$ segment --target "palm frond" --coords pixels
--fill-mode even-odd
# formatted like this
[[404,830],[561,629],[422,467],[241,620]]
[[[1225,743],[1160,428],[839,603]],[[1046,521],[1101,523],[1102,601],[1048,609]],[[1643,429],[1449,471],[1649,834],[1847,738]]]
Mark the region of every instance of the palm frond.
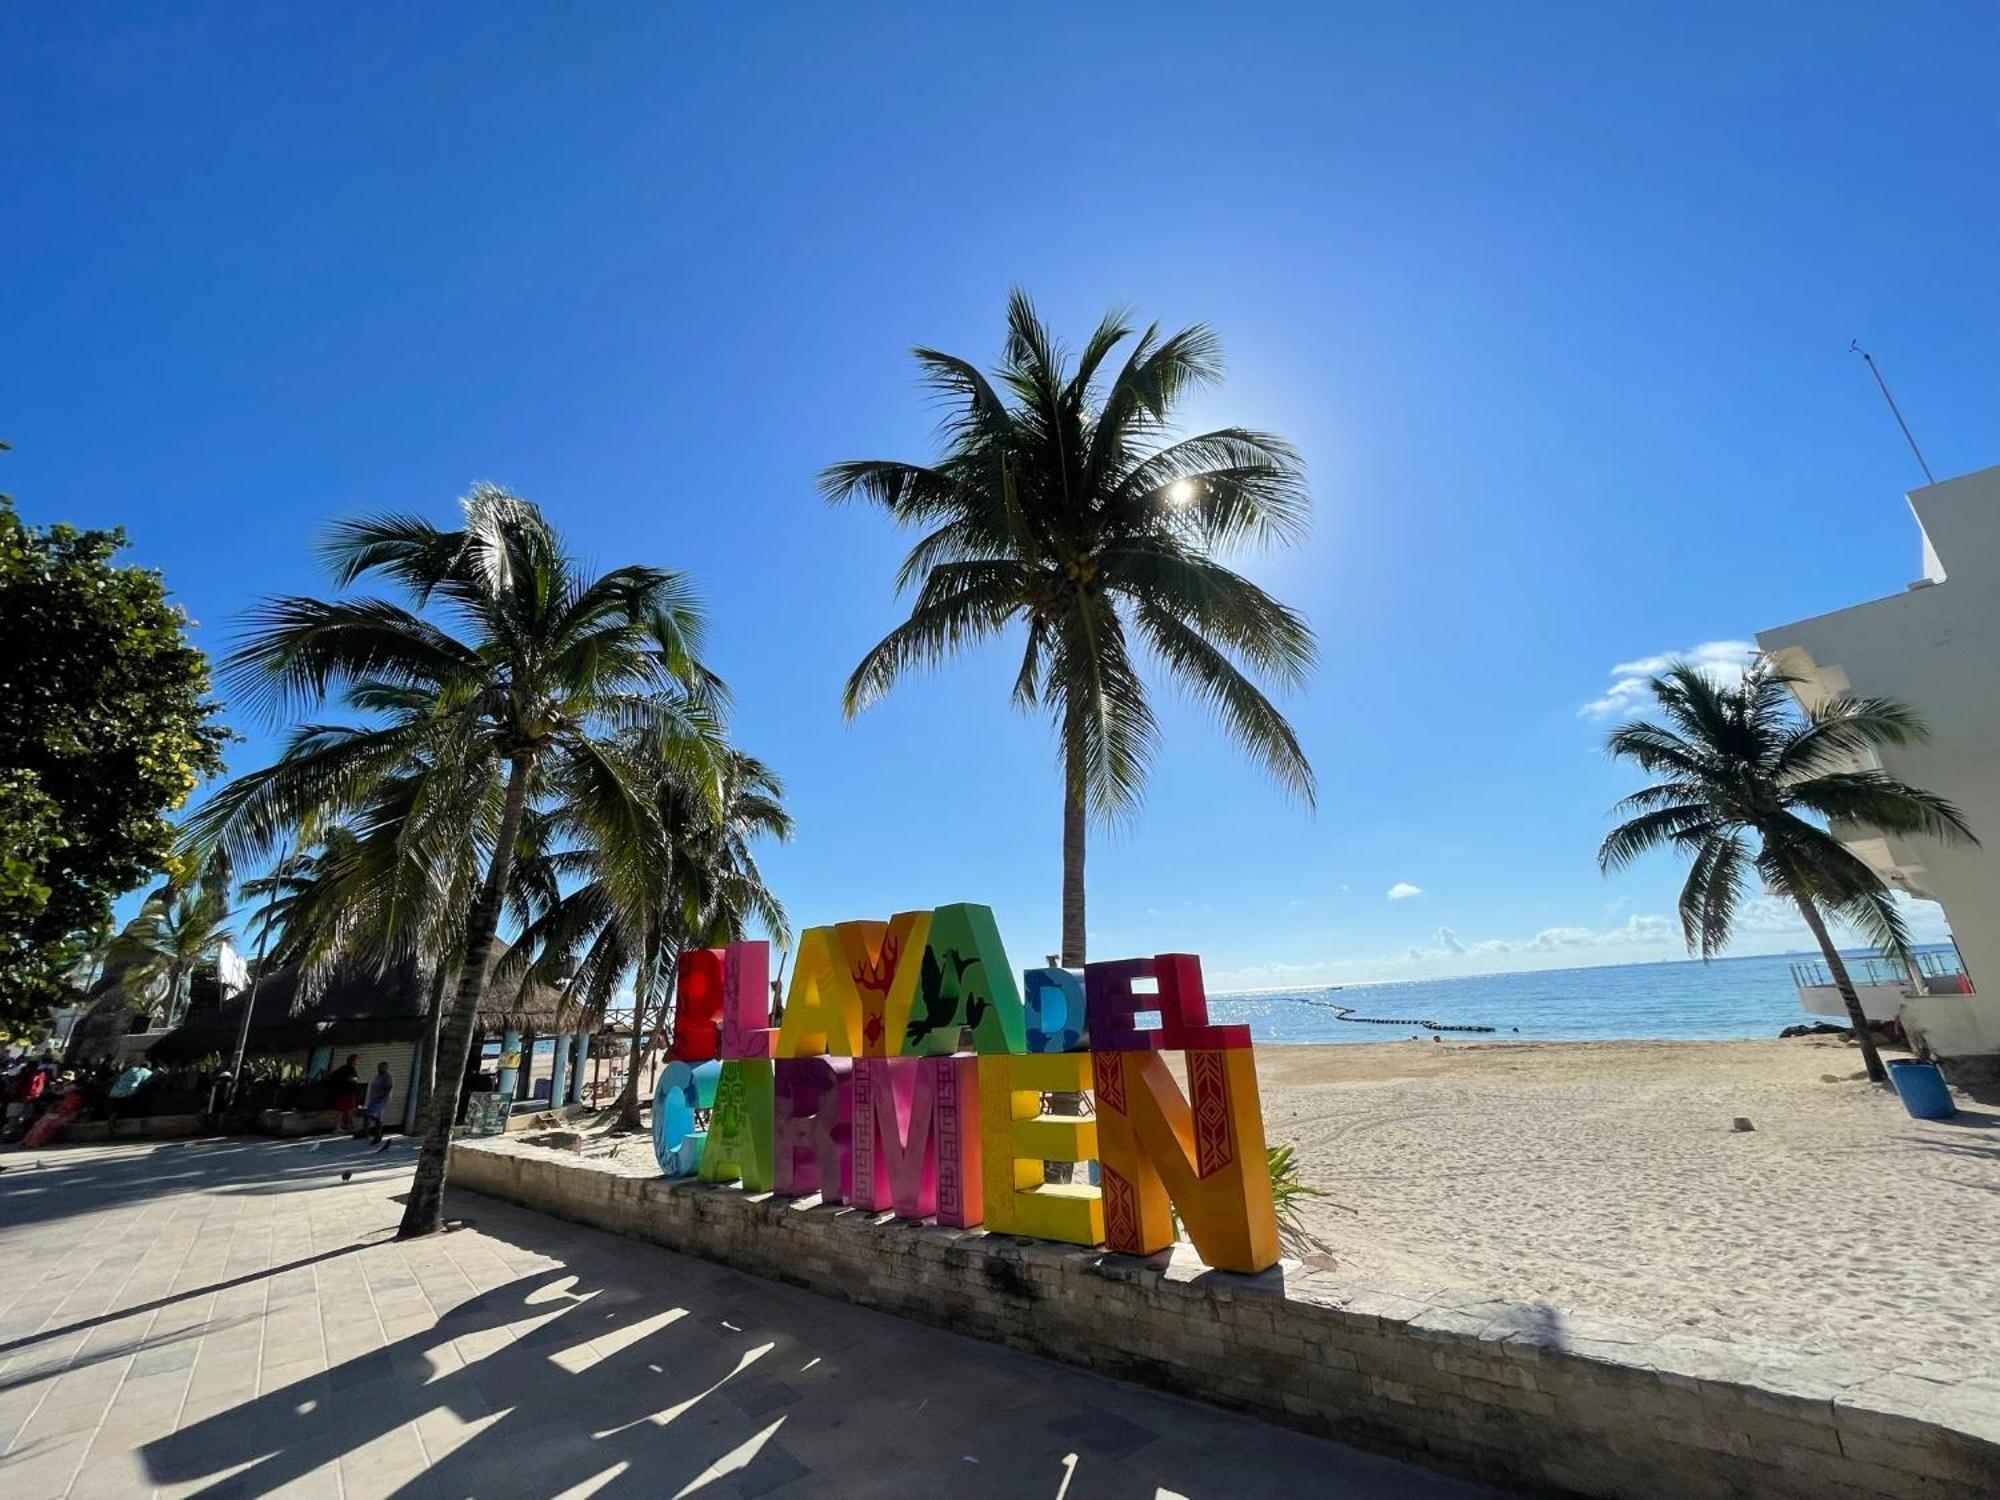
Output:
[[1165,610],[1142,600],[1136,614],[1148,643],[1178,682],[1216,713],[1236,741],[1250,751],[1271,776],[1310,807],[1316,802],[1316,784],[1313,772],[1292,726],[1246,676],[1202,635]]
[[362,683],[432,690],[482,670],[476,654],[430,622],[389,601],[374,599],[326,601],[300,596],[267,598],[248,612],[249,632],[224,659],[223,677],[240,700],[265,713],[284,714],[319,701],[341,685]]
[[1790,783],[1784,789],[1789,803],[1835,822],[1843,822],[1888,833],[1927,836],[1944,843],[1978,844],[1962,812],[1950,800],[1900,781],[1878,770],[1826,773]]
[[1780,777],[1804,777],[1866,763],[1879,749],[1919,743],[1929,737],[1928,725],[1914,710],[1894,700],[1841,695],[1816,706],[1785,736],[1774,769]]
[[847,681],[843,698],[843,709],[850,718],[884,695],[903,673],[937,664],[965,645],[998,633],[1020,607],[1019,597],[1009,582],[989,582],[963,589],[917,609],[868,652]]
[[1607,874],[1621,868],[1641,855],[1658,848],[1679,844],[1690,837],[1705,839],[1722,831],[1707,804],[1669,804],[1641,814],[1613,829],[1602,842],[1598,854],[1599,868]]

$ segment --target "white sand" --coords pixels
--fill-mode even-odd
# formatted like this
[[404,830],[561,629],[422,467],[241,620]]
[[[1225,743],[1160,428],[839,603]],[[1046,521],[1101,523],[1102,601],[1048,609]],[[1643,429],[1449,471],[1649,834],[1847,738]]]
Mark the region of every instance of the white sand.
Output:
[[[1377,1290],[1454,1288],[1642,1321],[1722,1339],[1748,1337],[1895,1366],[1927,1361],[1944,1373],[2000,1370],[2000,1107],[1966,1100],[1956,1123],[1910,1121],[1893,1095],[1860,1081],[1858,1052],[1835,1039],[1701,1043],[1391,1043],[1258,1049],[1268,1139],[1298,1145],[1305,1177],[1357,1212],[1312,1205],[1310,1226],[1356,1285]],[[618,1151],[651,1157],[649,1137],[625,1137]],[[1734,1116],[1749,1117],[1753,1133],[1732,1132]]]
[[[1372,1287],[1463,1287],[1731,1338],[1749,1336],[1896,1365],[1924,1359],[1957,1370],[2000,1368],[2000,1110],[1967,1101],[1956,1123],[1910,1121],[1893,1095],[1857,1080],[1859,1053],[1837,1040],[1711,1043],[1435,1044],[1428,1042],[1259,1049],[1268,1138],[1298,1144],[1307,1178],[1359,1211],[1348,1216],[1315,1204],[1311,1224],[1342,1268]],[[1733,1133],[1732,1117],[1751,1118],[1755,1132]]]

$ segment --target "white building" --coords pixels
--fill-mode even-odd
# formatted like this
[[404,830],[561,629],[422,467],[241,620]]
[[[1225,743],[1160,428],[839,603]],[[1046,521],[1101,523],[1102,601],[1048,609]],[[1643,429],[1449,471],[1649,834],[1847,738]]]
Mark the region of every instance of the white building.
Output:
[[1910,1036],[1960,1082],[2000,1078],[2000,466],[1916,490],[1907,496],[1923,537],[1923,576],[1896,595],[1759,633],[1759,643],[1798,683],[1796,692],[1809,705],[1842,692],[1899,699],[1921,713],[1932,730],[1927,743],[1881,753],[1882,769],[1956,803],[1983,845],[1971,848],[1857,831],[1843,841],[1898,888],[1944,906],[1974,993],[1922,993],[1962,988],[1957,982],[1913,984],[1899,1011]]

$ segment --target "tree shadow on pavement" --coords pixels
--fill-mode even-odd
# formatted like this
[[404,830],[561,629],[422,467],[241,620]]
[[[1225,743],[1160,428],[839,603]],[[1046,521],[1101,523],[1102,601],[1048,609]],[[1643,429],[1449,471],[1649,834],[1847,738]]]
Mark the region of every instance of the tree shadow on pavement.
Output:
[[247,1196],[304,1191],[341,1181],[342,1172],[361,1182],[409,1172],[414,1154],[396,1149],[382,1155],[340,1137],[282,1141],[229,1139],[138,1145],[122,1150],[92,1147],[9,1154],[8,1171],[0,1175],[0,1225],[41,1224],[158,1199],[178,1191]]
[[[344,1459],[348,1493],[418,1497],[557,1493],[589,1481],[593,1496],[909,1495],[1095,1497],[1131,1500],[1244,1493],[1242,1435],[1254,1433],[1260,1470],[1338,1478],[1342,1496],[1411,1500],[1418,1494],[1473,1496],[1485,1491],[1010,1352],[660,1252],[635,1280],[629,1260],[596,1275],[589,1250],[467,1299],[418,1332],[204,1419],[140,1450],[149,1481],[212,1496],[261,1495]],[[529,1217],[481,1208],[481,1223]],[[398,1429],[413,1421],[424,1442],[420,1451]]]

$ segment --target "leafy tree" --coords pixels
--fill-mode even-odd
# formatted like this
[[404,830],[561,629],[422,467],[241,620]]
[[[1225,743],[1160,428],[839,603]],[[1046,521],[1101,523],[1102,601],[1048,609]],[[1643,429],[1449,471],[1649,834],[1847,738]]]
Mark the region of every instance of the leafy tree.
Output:
[[[220,842],[242,861],[266,852],[279,836],[332,823],[417,765],[450,766],[449,782],[470,785],[486,774],[499,782],[499,810],[478,888],[463,927],[464,948],[439,1044],[439,1077],[462,1078],[491,967],[493,945],[518,843],[531,807],[551,801],[582,807],[599,827],[623,817],[648,837],[643,769],[624,748],[636,742],[697,767],[712,761],[721,684],[698,660],[704,618],[684,578],[663,570],[629,565],[593,578],[584,571],[537,506],[483,484],[465,499],[463,526],[445,531],[418,517],[384,516],[342,523],[324,550],[340,587],[377,575],[401,587],[410,604],[379,598],[276,597],[255,610],[248,637],[227,664],[233,680],[255,701],[279,714],[335,697],[368,717],[360,726],[304,725],[275,765],[229,786],[192,820],[195,840]],[[439,1230],[454,1108],[453,1090],[436,1090],[400,1233],[406,1237]],[[400,691],[404,710],[383,712],[380,690]]]
[[225,731],[216,724],[205,657],[187,642],[186,621],[156,572],[115,562],[126,541],[123,532],[25,525],[11,503],[0,497],[0,1026],[29,1027],[70,994],[66,977],[109,927],[112,902],[162,869],[174,836],[167,814],[180,806],[201,777],[219,771]]
[[1760,659],[1736,683],[1719,684],[1694,666],[1677,662],[1649,685],[1663,720],[1622,724],[1607,737],[1609,753],[1663,779],[1621,800],[1613,811],[1633,814],[1606,837],[1599,852],[1599,866],[1609,873],[1649,850],[1669,846],[1692,861],[1678,904],[1686,945],[1706,960],[1727,946],[1741,902],[1755,879],[1795,905],[1819,946],[1845,1005],[1873,1081],[1887,1077],[1851,978],[1826,924],[1830,914],[1856,927],[1888,955],[1910,965],[1908,930],[1883,879],[1830,832],[1828,824],[1975,843],[1960,811],[1945,799],[1898,780],[1869,764],[1880,749],[1919,742],[1929,734],[1917,713],[1892,699],[1840,696],[1801,713],[1787,690],[1791,680]]
[[1314,636],[1300,615],[1215,559],[1218,552],[1245,542],[1290,543],[1304,535],[1309,498],[1294,451],[1276,436],[1235,426],[1174,439],[1173,409],[1191,389],[1220,378],[1219,342],[1201,325],[1162,337],[1154,325],[1138,336],[1108,384],[1101,379],[1111,356],[1133,336],[1120,314],[1107,315],[1072,363],[1018,289],[1011,296],[1002,362],[991,380],[968,361],[923,347],[913,351],[926,383],[946,405],[943,454],[930,466],[882,459],[837,463],[821,473],[821,489],[832,502],[860,495],[882,506],[900,525],[925,528],[898,573],[898,590],[917,589],[911,615],[866,654],[845,685],[850,717],[886,692],[907,670],[934,665],[1018,622],[1026,640],[1012,696],[1022,709],[1047,711],[1056,727],[1064,788],[1062,962],[1075,966],[1086,959],[1086,823],[1135,810],[1158,732],[1137,658],[1142,652],[1201,703],[1284,787],[1311,803],[1315,779],[1292,727],[1254,683],[1252,672],[1295,686],[1315,662]]

